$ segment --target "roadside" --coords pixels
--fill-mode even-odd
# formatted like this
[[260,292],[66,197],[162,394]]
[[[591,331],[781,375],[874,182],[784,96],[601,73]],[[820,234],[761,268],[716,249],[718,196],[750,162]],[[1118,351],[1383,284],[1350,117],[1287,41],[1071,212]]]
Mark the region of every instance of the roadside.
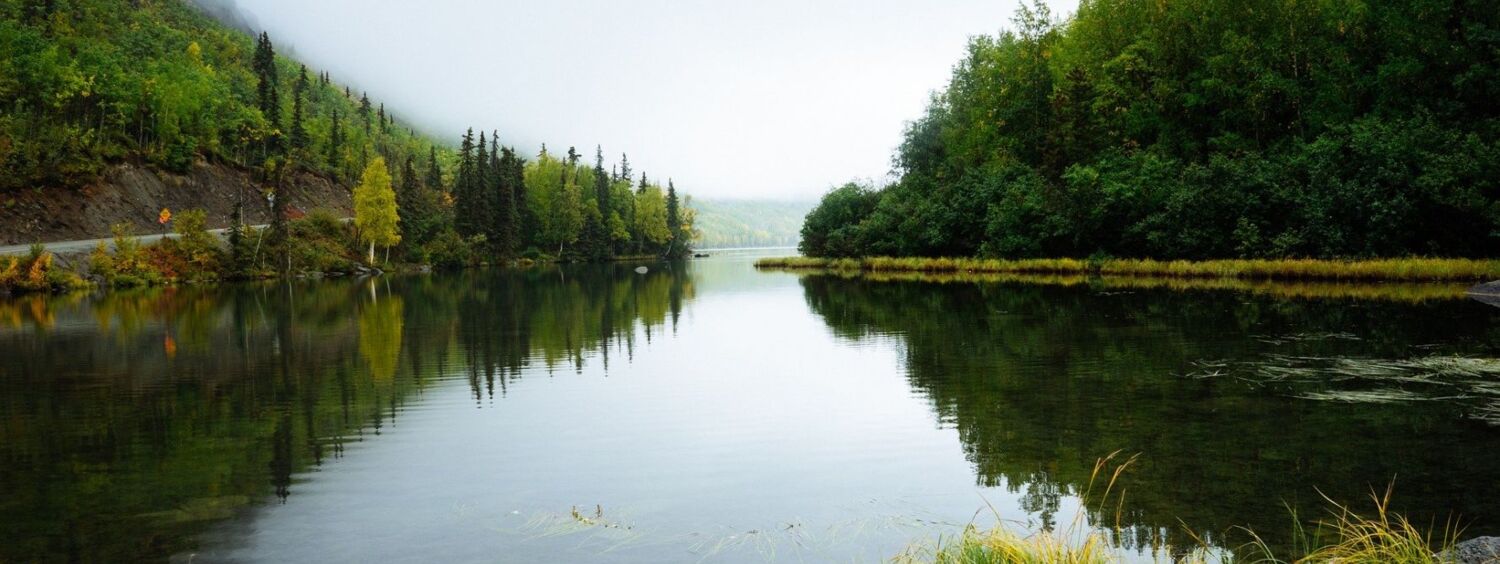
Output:
[[[91,252],[102,242],[111,251],[115,250],[115,242],[113,238],[98,238],[66,241],[46,242],[41,244],[44,249],[58,256],[68,256]],[[157,242],[165,238],[178,238],[182,235],[177,233],[159,234],[134,236],[129,238],[143,245]],[[23,255],[29,253],[33,245],[29,244],[0,246],[0,255]],[[229,233],[227,228],[207,230],[223,239]],[[257,229],[267,227],[266,224],[250,226]]]

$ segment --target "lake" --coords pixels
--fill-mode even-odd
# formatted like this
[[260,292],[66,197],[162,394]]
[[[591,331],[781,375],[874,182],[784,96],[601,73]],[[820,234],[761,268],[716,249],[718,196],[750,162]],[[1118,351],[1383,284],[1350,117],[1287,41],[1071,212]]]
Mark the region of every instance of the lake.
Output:
[[[1467,298],[1454,287],[1157,283],[1058,278],[865,278],[755,271],[752,252],[736,252],[683,264],[580,266],[167,289],[0,301],[0,561],[172,559],[182,561],[591,561],[603,562],[878,561],[969,524],[1064,529],[1082,522],[1112,529],[1114,540],[1142,559],[1171,557],[1169,546],[1217,546],[1238,547],[1248,526],[1276,545],[1288,543],[1294,508],[1304,520],[1324,515],[1330,499],[1368,510],[1370,493],[1394,484],[1393,508],[1422,523],[1459,517],[1470,535],[1500,534],[1500,310]],[[1113,454],[1109,469],[1135,455],[1105,502],[1089,491],[1095,463]]]

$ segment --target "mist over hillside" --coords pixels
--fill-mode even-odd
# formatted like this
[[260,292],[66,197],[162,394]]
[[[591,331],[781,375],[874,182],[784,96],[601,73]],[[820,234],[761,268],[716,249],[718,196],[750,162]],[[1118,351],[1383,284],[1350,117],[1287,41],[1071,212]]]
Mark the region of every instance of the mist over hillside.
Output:
[[769,200],[705,199],[693,198],[689,204],[696,212],[695,227],[702,233],[695,246],[704,249],[746,247],[796,246],[800,239],[800,230],[804,217],[817,203],[811,200]]

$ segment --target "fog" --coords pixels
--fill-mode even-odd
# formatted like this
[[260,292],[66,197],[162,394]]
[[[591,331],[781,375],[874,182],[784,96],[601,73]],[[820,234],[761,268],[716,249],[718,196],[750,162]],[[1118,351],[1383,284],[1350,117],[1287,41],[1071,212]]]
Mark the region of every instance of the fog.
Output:
[[[543,142],[559,152],[572,145],[591,159],[597,143],[614,162],[626,151],[635,170],[665,180],[696,196],[724,198],[809,198],[851,178],[885,179],[906,121],[919,117],[932,90],[943,87],[969,36],[995,32],[1009,25],[1017,4],[1014,0],[871,1],[867,0],[711,2],[619,1],[532,2],[348,0],[240,0],[238,7],[214,0],[220,18],[238,19],[237,25],[268,30],[281,53],[294,53],[316,70],[329,70],[336,80],[366,91],[399,118],[452,142],[468,127],[500,131],[501,141],[531,156]],[[1077,0],[1050,0],[1056,18],[1071,13]]]

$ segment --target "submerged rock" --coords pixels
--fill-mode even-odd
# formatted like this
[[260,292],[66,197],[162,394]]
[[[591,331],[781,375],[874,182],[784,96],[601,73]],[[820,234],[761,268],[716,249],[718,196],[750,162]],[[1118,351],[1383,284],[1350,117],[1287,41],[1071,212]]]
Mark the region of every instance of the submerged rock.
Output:
[[1444,560],[1458,564],[1489,564],[1500,563],[1500,537],[1488,536],[1471,539],[1458,543],[1451,549],[1443,554]]

